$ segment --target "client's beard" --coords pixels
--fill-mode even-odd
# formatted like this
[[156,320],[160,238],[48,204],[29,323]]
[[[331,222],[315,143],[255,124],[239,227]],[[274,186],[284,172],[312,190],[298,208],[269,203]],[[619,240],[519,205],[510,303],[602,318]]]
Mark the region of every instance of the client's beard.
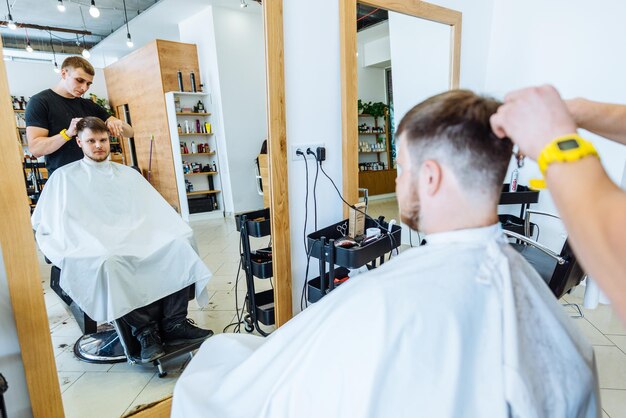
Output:
[[402,222],[407,225],[413,230],[417,231],[419,230],[420,220],[421,215],[420,212],[420,203],[417,198],[410,206],[404,210],[401,209],[400,217]]
[[90,156],[86,154],[85,154],[87,157],[88,158],[95,162],[101,162],[105,161],[109,157],[110,153],[111,152],[107,153],[102,157],[99,158],[94,156]]

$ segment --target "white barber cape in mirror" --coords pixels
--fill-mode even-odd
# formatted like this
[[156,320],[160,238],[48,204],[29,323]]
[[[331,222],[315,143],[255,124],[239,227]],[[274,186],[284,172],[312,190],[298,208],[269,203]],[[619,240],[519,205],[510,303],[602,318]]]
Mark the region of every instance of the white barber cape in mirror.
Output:
[[570,322],[545,284],[524,259],[507,244],[499,225],[489,227],[436,234],[427,237],[428,245],[409,250],[377,269],[352,279],[294,318],[266,339],[249,335],[223,334],[207,340],[183,373],[174,390],[172,417],[426,417],[598,417],[600,412],[593,350]]
[[93,320],[110,321],[192,284],[196,283],[196,299],[201,306],[208,302],[206,286],[212,274],[196,253],[192,230],[146,180],[132,168],[108,161],[98,163],[86,158],[57,169],[47,182],[32,218],[38,245],[45,256],[61,270],[60,286]]

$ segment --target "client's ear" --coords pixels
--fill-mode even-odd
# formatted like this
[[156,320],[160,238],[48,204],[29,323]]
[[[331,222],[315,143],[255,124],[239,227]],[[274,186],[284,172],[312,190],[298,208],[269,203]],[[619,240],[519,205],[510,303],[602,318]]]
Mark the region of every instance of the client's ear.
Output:
[[423,189],[426,194],[431,196],[437,193],[441,187],[442,179],[442,171],[441,167],[437,161],[431,160],[424,161],[420,170],[420,188]]

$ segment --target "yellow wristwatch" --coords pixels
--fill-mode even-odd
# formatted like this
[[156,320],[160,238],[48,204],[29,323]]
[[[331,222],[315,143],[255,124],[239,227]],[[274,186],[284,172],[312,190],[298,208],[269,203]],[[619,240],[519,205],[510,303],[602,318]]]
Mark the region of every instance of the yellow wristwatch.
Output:
[[599,156],[592,143],[584,139],[577,134],[574,133],[556,138],[545,147],[541,152],[537,160],[540,170],[544,177],[547,169],[549,165],[555,162],[574,162],[588,156]]
[[60,131],[60,135],[67,141],[68,141],[72,138],[71,137],[67,135],[66,130],[67,129],[63,129]]

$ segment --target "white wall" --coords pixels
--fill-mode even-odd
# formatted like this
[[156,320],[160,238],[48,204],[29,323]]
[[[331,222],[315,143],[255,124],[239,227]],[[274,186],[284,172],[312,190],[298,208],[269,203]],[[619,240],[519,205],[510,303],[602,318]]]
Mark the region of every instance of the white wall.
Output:
[[[50,63],[8,61],[4,62],[7,71],[7,75],[10,93],[13,95],[29,97],[41,91],[56,85],[60,79],[60,74],[55,73]],[[84,97],[88,98],[89,93],[93,93],[102,98],[108,98],[103,70],[96,67],[93,85]],[[60,67],[63,59],[58,57],[57,61]]]
[[[387,21],[360,31],[357,35],[357,47],[358,55],[357,60],[358,94],[358,98],[365,102],[386,102],[385,67],[377,67],[367,66],[366,61],[374,61],[378,62],[382,60],[381,56],[390,61],[389,40],[389,26]],[[376,49],[384,49],[383,53],[376,53]],[[371,45],[375,43],[378,48],[375,48]]]
[[226,210],[230,212],[240,212],[262,208],[263,204],[262,196],[258,195],[255,181],[255,160],[267,135],[265,69],[263,20],[259,8],[251,7],[241,10],[218,7],[209,7],[180,23],[181,41],[198,44],[198,52],[203,80],[208,80],[213,97],[213,109],[220,120],[219,126],[216,126],[220,151],[226,150],[227,161],[225,166],[220,158],[220,166],[229,170],[222,169],[222,179],[230,185],[231,197],[224,196],[225,200],[232,200],[232,204],[226,204]]
[[[327,160],[323,165],[341,190],[341,102],[338,0],[319,0],[315,5],[321,10],[338,11],[316,15],[316,19],[311,19],[308,2],[284,1],[284,29],[287,136],[288,145],[325,141],[327,150]],[[463,12],[462,54],[461,65],[461,85],[481,91],[484,87],[493,0],[450,0],[433,2]],[[306,256],[303,248],[304,200],[304,162],[288,160],[294,310],[298,311],[306,264]],[[326,179],[322,177],[318,189],[318,206],[319,228],[342,220],[342,204],[335,191]],[[315,277],[317,263],[313,261],[311,277]],[[324,129],[310,129],[311,124]],[[309,204],[309,216],[313,213]]]
[[1,247],[0,249],[0,364],[0,371],[7,381],[9,388],[4,397],[6,407],[8,416],[12,418],[31,417],[32,413],[20,350],[9,292],[7,282],[7,277]]
[[[626,102],[626,84],[622,78],[626,67],[626,57],[623,53],[626,28],[623,24],[623,18],[626,14],[626,3],[616,0],[603,1],[601,7],[589,7],[589,3],[581,0],[555,0],[548,2],[533,0],[522,2],[510,0],[502,0],[495,3],[491,43],[488,65],[487,91],[501,98],[509,90],[546,83],[554,84],[565,98],[581,96],[596,100],[620,103]],[[594,142],[609,175],[618,185],[621,180],[626,159],[626,148],[591,134],[585,132],[581,133]],[[541,241],[557,248],[561,244],[563,230],[558,224],[541,222]],[[526,184],[530,178],[537,178],[541,175],[535,163],[528,161],[520,173],[520,184]],[[540,202],[534,208],[551,212],[557,212],[547,189],[540,192]]]

